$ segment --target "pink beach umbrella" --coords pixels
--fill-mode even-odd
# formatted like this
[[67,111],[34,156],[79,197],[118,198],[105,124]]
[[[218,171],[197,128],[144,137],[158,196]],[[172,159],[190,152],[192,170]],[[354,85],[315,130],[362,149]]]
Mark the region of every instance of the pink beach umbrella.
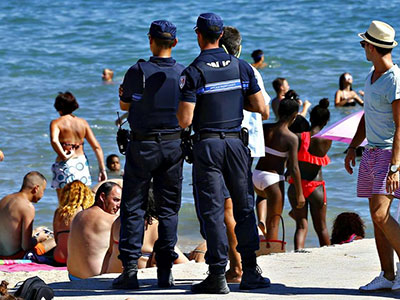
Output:
[[[345,143],[350,144],[355,134],[360,120],[364,113],[363,110],[352,114],[340,120],[329,127],[325,128],[312,137],[319,137],[336,141],[344,142]],[[365,146],[367,143],[366,139],[362,142],[361,146]]]

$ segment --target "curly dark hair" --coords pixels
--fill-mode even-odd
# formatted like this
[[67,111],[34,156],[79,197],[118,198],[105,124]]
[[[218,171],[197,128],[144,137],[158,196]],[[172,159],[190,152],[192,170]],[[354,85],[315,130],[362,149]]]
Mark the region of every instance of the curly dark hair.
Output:
[[363,238],[365,237],[365,226],[363,221],[357,213],[349,212],[343,212],[337,216],[333,223],[331,239],[331,244],[339,244],[349,239],[352,234],[355,234]]

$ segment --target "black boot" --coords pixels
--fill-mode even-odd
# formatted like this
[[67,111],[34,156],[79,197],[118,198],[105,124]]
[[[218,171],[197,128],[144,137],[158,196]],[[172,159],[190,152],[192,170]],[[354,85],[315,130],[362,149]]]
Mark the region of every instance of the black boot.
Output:
[[132,266],[134,267],[124,268],[124,269],[120,276],[114,279],[112,284],[112,288],[115,289],[138,289],[139,287],[137,276],[137,266]]
[[193,293],[208,294],[228,294],[230,291],[226,281],[225,274],[209,274],[207,278],[201,282],[197,284],[195,284],[191,286],[191,290]]
[[158,287],[162,288],[166,288],[174,286],[174,281],[171,270],[170,268],[158,268],[157,271]]
[[266,288],[270,286],[270,280],[261,276],[261,270],[257,264],[256,266],[248,268],[243,267],[243,273],[241,282],[239,288],[242,290],[248,290],[262,288]]

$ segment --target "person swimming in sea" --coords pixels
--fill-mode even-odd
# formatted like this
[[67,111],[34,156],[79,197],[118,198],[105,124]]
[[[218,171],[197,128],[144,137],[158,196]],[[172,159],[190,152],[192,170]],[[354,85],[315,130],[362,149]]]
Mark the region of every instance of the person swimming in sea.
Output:
[[[361,98],[357,92],[352,89],[353,78],[351,74],[346,72],[346,73],[341,74],[340,78],[339,79],[339,90],[336,91],[335,98],[335,106],[339,107],[346,106],[355,106],[357,103],[363,106],[364,102]],[[364,95],[362,91],[359,91],[360,95]]]

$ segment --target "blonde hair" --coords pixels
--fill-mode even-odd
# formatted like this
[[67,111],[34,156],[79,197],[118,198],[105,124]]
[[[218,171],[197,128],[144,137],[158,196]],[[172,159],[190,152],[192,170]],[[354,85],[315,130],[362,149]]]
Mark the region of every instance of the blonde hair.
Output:
[[73,182],[66,184],[62,190],[62,194],[59,200],[59,205],[56,212],[64,221],[65,225],[68,225],[72,219],[72,218],[81,205],[84,210],[92,206],[94,202],[94,196],[91,190],[84,184],[78,180],[73,181]]

